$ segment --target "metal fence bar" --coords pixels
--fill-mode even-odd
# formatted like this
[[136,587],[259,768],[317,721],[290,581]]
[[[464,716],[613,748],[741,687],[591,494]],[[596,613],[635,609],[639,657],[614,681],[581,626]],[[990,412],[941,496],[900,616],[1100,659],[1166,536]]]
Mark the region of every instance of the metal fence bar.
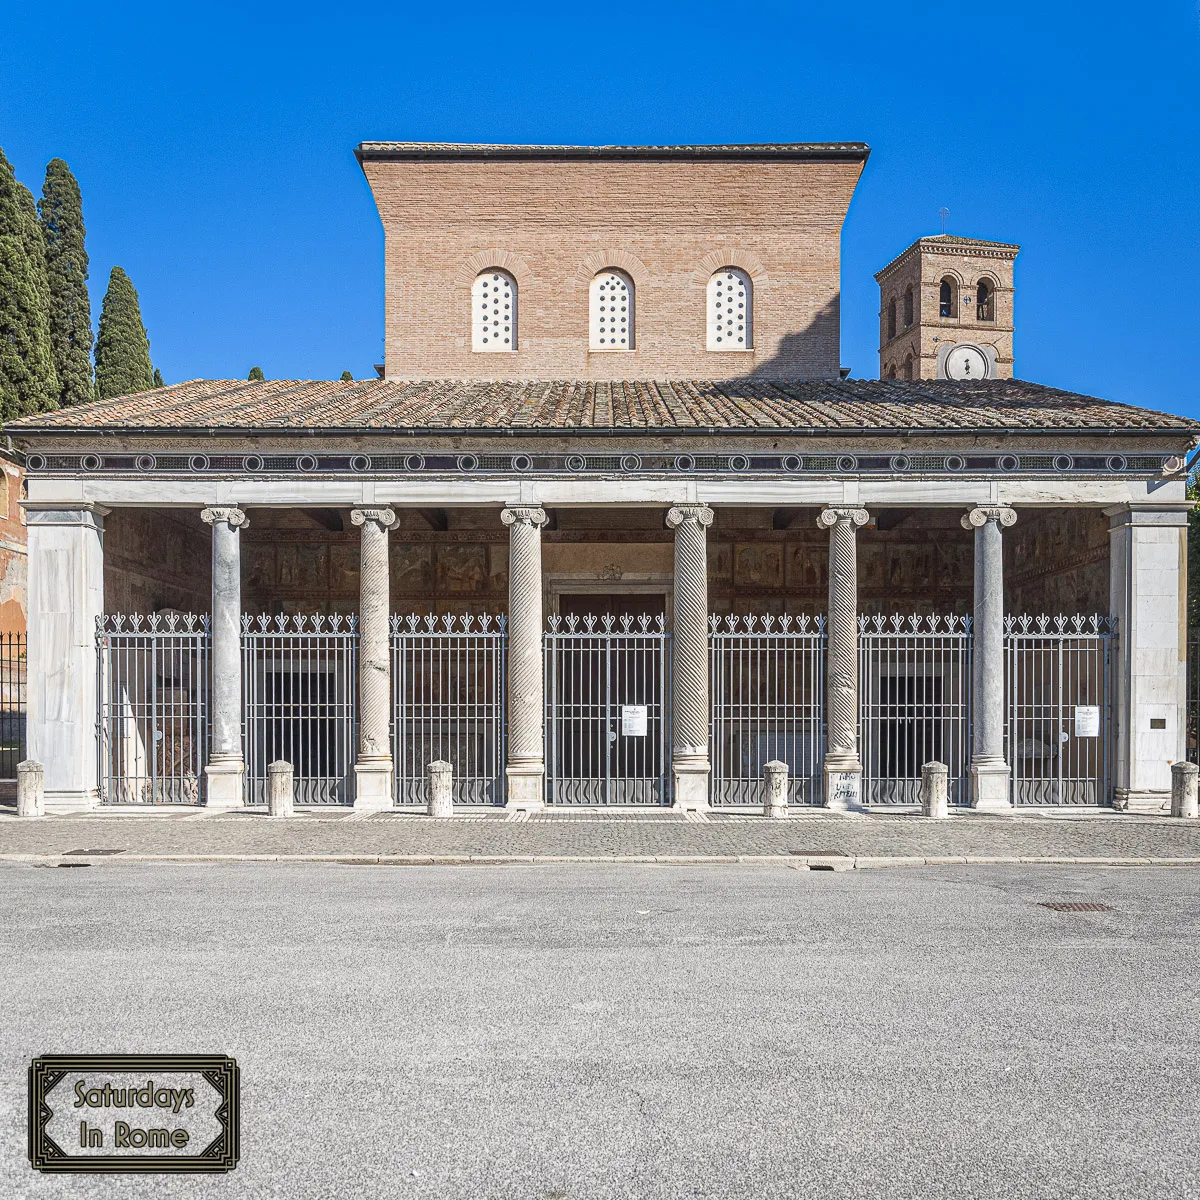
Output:
[[506,725],[505,721],[507,630],[506,617],[462,615],[391,617],[393,696],[393,752],[396,780],[396,803],[402,805],[425,804],[427,763],[441,759],[454,765],[453,794],[455,804],[501,805],[505,799]]
[[163,615],[111,614],[97,619],[99,787],[102,804],[200,803],[204,767],[207,761],[210,652],[209,617],[171,613]]
[[863,762],[863,801],[875,805],[918,805],[921,768],[925,762],[936,760],[947,763],[950,804],[969,804],[967,777],[970,759],[972,631],[969,617],[949,615],[859,617],[860,754]]
[[607,615],[600,622],[593,616],[550,617],[544,644],[547,747],[547,799],[550,804],[591,805],[662,805],[671,802],[670,752],[671,638],[663,617],[623,615],[619,620]]
[[1006,755],[1012,774],[1012,798],[1015,805],[1105,805],[1111,803],[1111,760],[1113,752],[1112,687],[1114,620],[1104,616],[1010,617],[1006,619]]
[[0,779],[16,779],[16,765],[25,758],[25,735],[27,676],[27,639],[24,633],[14,632],[0,635]]
[[356,617],[314,615],[243,617],[243,730],[246,761],[246,801],[250,805],[266,804],[267,766],[280,758],[293,765],[296,803],[302,805],[349,804],[353,802],[353,769],[357,747],[357,668],[358,634]]
[[713,806],[762,805],[763,767],[774,758],[789,764],[789,804],[820,804],[822,800],[822,770],[825,748],[825,674],[826,640],[825,617],[765,617],[710,616],[710,753],[711,757],[710,802]]

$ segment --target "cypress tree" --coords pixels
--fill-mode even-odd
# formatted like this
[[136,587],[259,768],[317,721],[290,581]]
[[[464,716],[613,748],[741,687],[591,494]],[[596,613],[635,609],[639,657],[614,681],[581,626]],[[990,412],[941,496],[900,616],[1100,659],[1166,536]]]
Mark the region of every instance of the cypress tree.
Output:
[[52,349],[59,386],[58,402],[65,406],[86,402],[92,398],[92,373],[91,368],[92,334],[90,301],[87,287],[88,269],[81,196],[78,184],[65,161],[55,158],[48,164],[39,211],[42,232],[44,236],[50,303],[50,325]]
[[96,381],[99,398],[103,399],[150,390],[154,385],[148,338],[141,317],[137,292],[126,273],[118,266],[113,266],[108,287],[103,301],[95,349]]
[[0,421],[55,408],[59,389],[53,360],[49,312],[50,306],[44,245],[32,193],[17,181],[7,158],[0,150]]
[[161,371],[157,368],[155,368],[153,374],[153,388],[163,388],[165,385]]
[[253,366],[250,371],[247,377],[247,381],[264,381],[264,374],[261,367],[257,366]]
[[340,382],[350,382],[354,380],[352,373],[348,370],[344,370],[340,377]]

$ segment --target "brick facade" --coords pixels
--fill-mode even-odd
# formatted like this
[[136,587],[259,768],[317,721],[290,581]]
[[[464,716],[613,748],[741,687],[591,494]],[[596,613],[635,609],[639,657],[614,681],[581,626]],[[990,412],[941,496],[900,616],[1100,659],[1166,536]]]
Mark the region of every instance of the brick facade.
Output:
[[[841,226],[866,157],[863,152],[837,159],[616,161],[378,158],[359,150],[385,230],[386,372],[390,379],[600,379],[838,378]],[[754,282],[754,349],[724,354],[706,350],[705,287],[712,273],[726,264],[743,268]],[[519,350],[511,355],[471,351],[471,284],[479,271],[501,266],[516,279],[519,290]],[[636,349],[626,352],[588,351],[588,288],[594,274],[605,267],[620,267],[636,288]]]

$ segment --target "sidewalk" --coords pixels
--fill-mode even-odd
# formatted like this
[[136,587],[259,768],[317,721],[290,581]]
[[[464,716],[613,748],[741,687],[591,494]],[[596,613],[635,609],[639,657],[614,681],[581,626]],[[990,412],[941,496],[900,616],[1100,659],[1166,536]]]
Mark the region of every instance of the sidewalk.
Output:
[[0,810],[0,860],[42,863],[72,862],[250,860],[440,863],[564,861],[703,862],[782,862],[853,867],[981,862],[1068,862],[1122,865],[1200,865],[1200,822],[1107,812],[1024,812],[1010,816],[956,814],[944,822],[897,814],[844,815],[804,809],[783,820],[715,813],[690,819],[665,810],[544,812],[516,821],[500,810],[464,811],[447,821],[399,811],[366,816],[345,809],[309,810],[291,819],[273,819],[260,812],[210,813],[202,808],[122,809],[22,820],[10,810]]

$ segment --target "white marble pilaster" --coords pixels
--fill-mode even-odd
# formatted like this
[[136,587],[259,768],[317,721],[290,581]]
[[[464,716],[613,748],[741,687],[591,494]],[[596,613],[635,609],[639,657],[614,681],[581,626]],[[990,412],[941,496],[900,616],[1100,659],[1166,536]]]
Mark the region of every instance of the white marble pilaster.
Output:
[[1186,758],[1187,542],[1187,511],[1183,506],[1117,507],[1104,510],[1110,521],[1110,607],[1116,621],[1113,718],[1115,727],[1113,802],[1118,809],[1147,812],[1167,811],[1171,800],[1171,765]]
[[27,645],[27,758],[42,763],[45,770],[45,813],[52,814],[91,809],[98,804],[97,697],[97,618],[103,614],[103,536],[105,508],[80,503],[49,507],[27,504],[28,548]]

